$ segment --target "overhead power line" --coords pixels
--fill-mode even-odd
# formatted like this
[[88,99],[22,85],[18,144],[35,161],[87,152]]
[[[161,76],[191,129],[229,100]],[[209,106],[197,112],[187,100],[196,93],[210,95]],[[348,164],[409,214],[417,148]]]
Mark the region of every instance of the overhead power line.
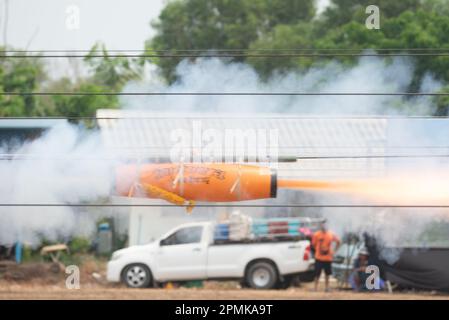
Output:
[[[378,51],[409,51],[414,52],[419,51],[426,52],[431,51],[442,52],[446,51],[449,52],[449,48],[393,48],[312,48],[254,48],[253,49],[247,48],[234,49],[216,48],[188,49],[112,49],[106,49],[105,52],[133,52],[137,53],[154,52],[162,53],[185,52],[268,52],[311,52],[309,51],[324,52],[332,51],[339,52],[355,52]],[[32,53],[55,52],[65,53],[68,52],[84,53],[97,52],[102,52],[101,49],[94,50],[90,49],[46,49],[34,50],[12,49],[2,49],[0,52],[13,53]]]
[[92,116],[69,116],[65,117],[59,116],[47,116],[13,117],[0,117],[0,121],[3,120],[154,120],[156,121],[162,119],[176,120],[180,119],[187,120],[217,119],[236,120],[252,119],[261,120],[314,120],[319,119],[334,120],[357,119],[368,120],[377,119],[394,120],[417,119],[426,119],[445,120],[449,119],[449,116],[406,115],[350,115],[344,116],[346,115],[310,115],[298,116],[286,114],[286,116],[269,116],[241,115],[237,116],[233,115],[228,116],[221,113],[218,115],[204,115],[204,113],[199,116],[180,116],[179,113],[173,113],[173,116],[144,116],[140,117],[136,116],[104,116],[100,117]]
[[251,58],[278,58],[301,57],[328,57],[349,56],[372,57],[417,56],[449,56],[449,48],[367,48],[363,49],[331,48],[326,48],[318,49],[310,48],[282,49],[183,49],[161,50],[129,49],[131,50],[106,50],[103,54],[102,50],[91,51],[93,50],[0,50],[0,58],[84,58],[87,56],[98,58],[110,57],[139,58],[196,58],[200,57],[207,58],[219,57],[226,58],[236,58],[240,57]]
[[0,96],[449,96],[449,92],[0,92]]
[[[309,58],[314,57],[318,58],[339,57],[411,57],[415,56],[428,57],[449,57],[449,53],[443,52],[435,52],[433,53],[287,53],[265,54],[239,54],[235,53],[197,54],[90,54],[89,57],[94,58],[161,58],[165,59],[206,58],[302,58]],[[14,58],[18,59],[35,58],[86,58],[88,55],[78,54],[56,54],[34,55],[20,54],[8,55],[2,54],[0,58]]]
[[[449,208],[449,205],[397,205],[389,204],[373,205],[365,204],[361,205],[353,204],[247,204],[249,205],[241,204],[195,204],[195,207],[207,207],[228,208],[226,207],[235,208],[233,207],[248,208],[429,208],[438,209]],[[0,203],[0,207],[174,207],[172,208],[181,207],[190,207],[191,205],[156,204],[120,204],[76,203]]]
[[[423,158],[449,158],[449,154],[390,154],[392,155],[385,154],[383,155],[380,154],[376,155],[341,155],[293,156],[283,157],[281,156],[277,159],[272,159],[273,163],[277,161],[284,162],[289,159],[288,163],[294,160],[323,160],[352,159],[389,159],[414,158],[418,159]],[[31,154],[17,154],[11,153],[9,154],[0,154],[0,161],[32,160],[55,160],[78,161],[84,160],[89,161],[98,161],[119,159],[117,156],[101,157],[74,156],[74,155],[67,156],[63,155],[53,155]],[[131,159],[134,158],[153,159],[157,159],[161,161],[171,162],[173,161],[164,154],[154,155],[147,155],[139,153],[121,153],[119,157]]]

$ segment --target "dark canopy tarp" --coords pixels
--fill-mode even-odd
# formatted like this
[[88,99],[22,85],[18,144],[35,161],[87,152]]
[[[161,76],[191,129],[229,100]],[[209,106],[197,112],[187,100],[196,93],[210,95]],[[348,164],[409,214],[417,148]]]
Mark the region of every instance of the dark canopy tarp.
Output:
[[440,290],[449,291],[449,248],[433,248],[425,250],[413,248],[407,248],[402,250],[398,261],[393,264],[384,264],[385,275],[386,279],[405,287],[424,289]]
[[[374,241],[369,241],[367,246],[371,256],[376,260],[381,272],[383,278],[403,287],[430,290],[449,291],[449,248],[382,248],[381,253]],[[391,263],[388,262],[382,257],[389,256],[389,253],[397,255],[398,259]]]

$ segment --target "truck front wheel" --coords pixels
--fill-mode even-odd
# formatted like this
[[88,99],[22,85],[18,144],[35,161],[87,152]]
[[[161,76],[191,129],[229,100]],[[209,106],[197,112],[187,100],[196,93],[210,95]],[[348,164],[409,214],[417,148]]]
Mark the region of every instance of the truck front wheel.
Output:
[[251,288],[256,289],[270,289],[274,288],[278,280],[277,272],[275,267],[271,264],[267,262],[256,262],[249,267],[246,274],[246,282]]
[[127,266],[124,270],[122,274],[122,280],[128,287],[137,288],[145,288],[149,287],[150,283],[151,283],[152,279],[151,273],[148,267],[142,264],[132,264]]

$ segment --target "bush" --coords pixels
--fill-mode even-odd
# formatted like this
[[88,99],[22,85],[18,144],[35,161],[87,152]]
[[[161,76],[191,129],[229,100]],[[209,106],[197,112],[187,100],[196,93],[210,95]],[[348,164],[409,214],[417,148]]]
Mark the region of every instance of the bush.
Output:
[[80,253],[87,253],[89,250],[91,246],[91,242],[89,239],[82,237],[74,237],[69,243],[69,249],[71,254]]

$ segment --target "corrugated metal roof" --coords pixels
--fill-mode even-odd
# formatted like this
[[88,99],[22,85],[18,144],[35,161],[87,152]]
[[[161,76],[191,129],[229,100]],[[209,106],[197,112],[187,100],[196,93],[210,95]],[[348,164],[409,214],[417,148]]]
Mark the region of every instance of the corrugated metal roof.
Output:
[[[305,157],[367,155],[382,154],[386,145],[387,133],[387,119],[377,118],[332,118],[304,117],[282,114],[271,114],[243,115],[191,113],[187,114],[157,113],[140,111],[102,109],[97,111],[98,121],[105,144],[111,151],[124,155],[144,158],[150,156],[168,157],[175,142],[171,138],[172,133],[180,129],[191,133],[194,126],[200,126],[203,132],[209,129],[213,129],[224,134],[226,130],[234,129],[243,130],[266,130],[267,134],[271,130],[277,131],[278,139],[278,152],[280,157]],[[289,176],[294,175],[306,176],[318,173],[322,176],[337,176],[348,170],[353,175],[358,175],[363,171],[365,176],[368,171],[383,170],[384,164],[384,159],[316,159],[312,160],[302,160],[296,163],[286,163],[279,165]]]
[[67,120],[57,119],[11,119],[3,118],[0,122],[0,129],[47,129],[59,124],[67,122]]

